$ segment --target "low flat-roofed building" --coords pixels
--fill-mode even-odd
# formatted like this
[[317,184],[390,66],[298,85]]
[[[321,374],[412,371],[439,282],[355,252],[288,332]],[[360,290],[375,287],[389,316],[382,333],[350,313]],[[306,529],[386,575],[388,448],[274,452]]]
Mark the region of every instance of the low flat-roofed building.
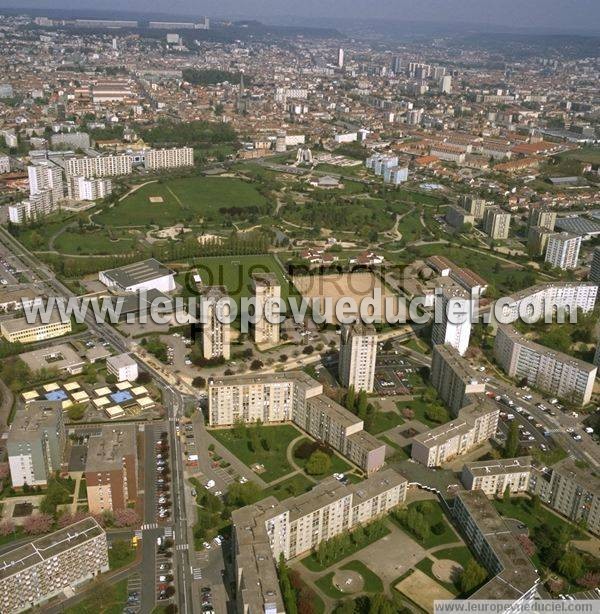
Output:
[[29,288],[10,289],[9,290],[5,289],[0,290],[0,311],[4,312],[17,311],[21,310],[25,308],[29,308],[36,303],[41,303],[42,299],[33,289]]
[[20,354],[20,358],[27,364],[31,371],[39,371],[43,369],[52,369],[72,375],[78,374],[82,372],[86,361],[80,357],[70,344],[65,343]]
[[108,373],[116,376],[118,382],[131,381],[135,381],[138,376],[138,363],[129,353],[123,353],[107,358],[106,363]]
[[136,425],[121,425],[115,426],[103,426],[99,432],[90,436],[88,444],[88,450],[85,469],[85,475],[87,486],[88,507],[91,513],[101,513],[105,511],[114,511],[126,508],[128,504],[137,502],[137,479],[138,465],[137,456]]
[[538,573],[513,533],[481,490],[475,490],[467,492],[459,492],[454,500],[453,514],[471,548],[492,577],[483,586],[470,596],[470,599],[500,599],[512,601],[516,604],[527,603],[534,599],[540,580]]
[[50,534],[38,538],[27,544],[0,554],[0,611],[7,614],[16,614],[30,609],[62,593],[67,589],[73,589],[109,569],[107,540],[105,532],[94,518],[89,517]]
[[31,324],[27,322],[26,318],[17,318],[9,320],[5,320],[0,323],[0,331],[6,340],[12,343],[30,343],[49,339],[65,335],[72,331],[72,325],[70,320],[63,322],[61,318],[58,314],[52,314],[47,324],[39,321]]
[[502,459],[495,459],[466,463],[462,469],[461,480],[467,490],[482,490],[487,496],[502,495],[508,487],[511,494],[515,494],[528,491],[532,465],[532,457],[527,456],[518,458]]
[[99,280],[108,288],[117,292],[136,292],[153,289],[162,292],[170,292],[174,290],[176,286],[174,278],[175,272],[161,264],[159,261],[153,258],[109,270],[99,272]]

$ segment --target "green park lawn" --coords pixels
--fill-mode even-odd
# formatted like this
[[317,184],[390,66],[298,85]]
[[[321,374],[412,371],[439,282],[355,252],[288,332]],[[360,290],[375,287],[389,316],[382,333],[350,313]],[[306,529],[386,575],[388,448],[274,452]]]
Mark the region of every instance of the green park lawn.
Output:
[[78,232],[75,230],[67,230],[59,235],[54,242],[54,249],[59,252],[66,254],[75,254],[106,255],[130,253],[134,251],[137,243],[136,239],[124,234],[116,234],[111,239],[106,230],[98,230],[82,232]]
[[212,430],[211,434],[244,464],[250,466],[258,463],[264,465],[264,472],[258,474],[264,481],[269,482],[286,475],[291,472],[292,468],[287,461],[286,452],[290,442],[300,435],[300,431],[290,425],[261,425],[258,436],[259,447],[254,451],[251,440],[250,429],[257,428],[250,425],[244,429],[237,428]]
[[[195,176],[183,178],[169,179],[145,185],[111,208],[97,214],[93,219],[98,223],[113,226],[142,226],[153,224],[163,227],[182,222],[192,224],[218,222],[224,217],[218,210],[233,207],[247,209],[255,207],[262,211],[266,211],[267,201],[257,190],[255,186],[245,180],[229,177],[210,177]],[[151,202],[150,197],[161,197],[163,202]]]
[[[440,522],[443,526],[443,531],[437,535],[431,530],[429,536],[422,540],[417,537],[410,529],[401,522],[392,514],[390,518],[397,526],[407,533],[424,548],[428,549],[445,544],[459,541],[459,539],[451,528],[444,516],[442,509],[439,503],[433,500],[426,501],[431,504],[432,511],[427,514],[427,520],[430,526],[433,527]],[[418,501],[408,504],[407,509],[418,506],[423,502]]]
[[318,578],[315,582],[315,585],[328,597],[335,600],[341,600],[345,598],[346,594],[336,588],[333,583],[334,572],[330,572]]
[[[426,415],[426,411],[431,404],[419,398],[408,401],[398,401],[396,405],[400,412],[405,408],[411,409],[414,413],[414,419],[415,419],[430,427],[434,428],[440,425],[440,423],[430,420]],[[448,420],[450,420],[450,416],[448,413]]]
[[127,579],[124,579],[115,584],[108,584],[101,579],[95,581],[99,585],[92,589],[90,596],[77,604],[64,610],[64,614],[121,614],[126,603],[127,597]]
[[379,434],[404,423],[403,418],[398,413],[391,411],[386,412],[382,411],[376,411],[372,424],[368,430],[371,434],[375,435]]
[[263,492],[264,497],[274,496],[281,501],[290,497],[297,496],[310,490],[315,484],[305,476],[299,473],[287,479],[265,489]]

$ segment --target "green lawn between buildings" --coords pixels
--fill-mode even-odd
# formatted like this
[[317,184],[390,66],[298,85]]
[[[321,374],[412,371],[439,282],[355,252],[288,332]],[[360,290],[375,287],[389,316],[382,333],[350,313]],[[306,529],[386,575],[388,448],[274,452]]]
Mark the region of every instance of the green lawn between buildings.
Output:
[[[186,223],[215,223],[222,220],[221,208],[237,208],[246,209],[254,207],[264,211],[267,201],[257,190],[254,185],[241,179],[229,177],[212,177],[195,176],[160,180],[141,187],[115,206],[94,216],[94,222],[116,227],[123,226],[144,226],[150,224],[165,227],[181,222]],[[151,197],[161,197],[163,202],[150,202]]]
[[[266,483],[286,475],[291,472],[292,468],[287,461],[286,452],[291,441],[301,435],[300,431],[291,425],[264,425],[260,428],[259,443],[259,449],[253,451],[249,435],[240,436],[240,430],[235,428],[229,429],[218,429],[210,431],[212,435],[244,464],[250,466],[259,463],[264,465],[265,471],[258,474]],[[249,424],[246,434],[253,427]]]
[[97,586],[93,588],[89,597],[77,604],[64,610],[64,614],[121,614],[126,603],[127,599],[127,579],[122,580],[114,584],[109,584],[100,579]]

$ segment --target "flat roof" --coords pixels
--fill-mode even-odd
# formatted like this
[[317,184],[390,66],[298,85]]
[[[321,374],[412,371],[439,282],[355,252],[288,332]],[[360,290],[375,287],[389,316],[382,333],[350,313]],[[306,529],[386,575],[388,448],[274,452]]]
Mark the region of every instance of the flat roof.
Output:
[[168,275],[175,275],[174,271],[166,267],[153,257],[152,258],[113,269],[102,271],[102,274],[109,278],[118,285],[124,288],[140,284],[146,282]]
[[[104,426],[99,433],[90,436],[88,444],[88,451],[85,472],[91,472],[110,471],[122,468],[122,463],[123,457],[130,455],[136,455],[136,430],[134,425],[121,425],[117,427],[111,426]],[[111,407],[110,410],[115,409]]]
[[29,323],[25,317],[16,318],[2,321],[1,326],[9,333],[19,332],[25,330],[32,329],[59,323],[62,323],[70,326],[70,320],[64,321],[64,323],[59,314],[53,311],[47,323],[42,323],[39,319],[39,314],[37,314],[36,322],[32,324]]
[[40,438],[40,430],[45,428],[56,429],[59,419],[59,415],[62,411],[62,405],[61,401],[44,400],[34,401],[27,404],[26,408],[17,411],[11,424],[8,435],[9,441],[27,441]]
[[532,456],[525,456],[507,459],[495,459],[480,461],[476,461],[465,463],[464,468],[468,470],[471,474],[477,477],[484,477],[488,475],[495,475],[513,473],[520,473],[524,471],[531,470],[532,460]]
[[63,343],[55,346],[47,347],[23,353],[19,357],[34,371],[38,371],[44,368],[71,369],[85,365],[85,361],[68,343]]
[[223,376],[215,378],[209,383],[209,387],[221,387],[241,385],[265,384],[278,383],[300,383],[313,386],[321,386],[318,382],[302,371],[287,371],[287,372],[263,374],[243,374],[239,375]]
[[579,483],[582,487],[600,497],[600,475],[593,468],[577,466],[573,459],[567,457],[552,467],[553,470],[566,477]]
[[115,369],[125,368],[137,364],[136,360],[128,353],[122,353],[117,355],[108,357],[106,363],[112,365]]
[[51,558],[101,535],[105,532],[93,517],[88,517],[67,527],[41,537],[25,545],[0,555],[0,579],[5,579],[17,573],[22,572],[32,566]]

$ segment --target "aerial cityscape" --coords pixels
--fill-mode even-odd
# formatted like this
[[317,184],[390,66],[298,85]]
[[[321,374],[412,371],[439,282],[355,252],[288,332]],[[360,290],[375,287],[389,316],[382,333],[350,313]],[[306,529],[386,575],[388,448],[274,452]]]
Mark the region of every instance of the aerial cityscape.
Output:
[[600,612],[600,8],[588,0],[492,3],[467,0],[384,3],[373,7],[362,0],[295,3],[219,2],[0,2],[0,614],[27,612],[83,614],[360,614]]

